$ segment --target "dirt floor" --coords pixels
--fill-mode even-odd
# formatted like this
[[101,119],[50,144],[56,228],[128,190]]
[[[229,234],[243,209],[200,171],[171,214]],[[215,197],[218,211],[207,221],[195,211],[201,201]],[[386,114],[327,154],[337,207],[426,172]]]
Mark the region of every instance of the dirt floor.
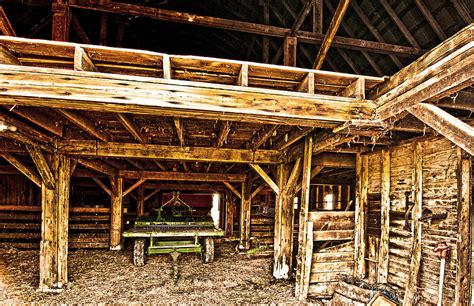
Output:
[[295,303],[299,302],[293,297],[294,282],[276,281],[272,278],[271,258],[249,258],[245,255],[236,254],[232,246],[225,244],[216,249],[216,261],[212,265],[203,264],[197,255],[184,255],[180,257],[180,278],[176,285],[172,279],[172,262],[169,255],[150,256],[145,267],[134,267],[131,262],[131,251],[127,250],[114,252],[106,250],[78,250],[69,252],[69,264],[70,282],[67,288],[58,294],[37,292],[39,263],[38,251],[0,250],[0,301],[7,303],[30,302],[53,303],[172,303],[266,303]]

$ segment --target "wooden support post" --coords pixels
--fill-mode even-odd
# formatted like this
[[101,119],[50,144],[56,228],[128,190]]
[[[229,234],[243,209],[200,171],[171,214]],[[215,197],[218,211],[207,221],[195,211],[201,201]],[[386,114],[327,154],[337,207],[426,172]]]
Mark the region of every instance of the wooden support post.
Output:
[[112,191],[113,191],[111,199],[111,217],[110,240],[110,250],[118,250],[122,249],[122,217],[123,213],[122,209],[123,189],[123,179],[119,178],[111,177]]
[[226,190],[225,195],[226,210],[225,223],[225,236],[228,237],[232,237],[233,235],[233,218],[234,206],[232,196],[232,192]]
[[378,259],[378,283],[387,283],[389,258],[389,241],[390,219],[390,175],[391,159],[390,150],[382,150],[381,155],[382,162],[381,185],[381,234]]
[[356,193],[355,214],[354,259],[355,257],[354,275],[357,277],[364,278],[366,273],[365,261],[366,247],[366,238],[367,215],[366,217],[368,202],[367,204],[368,196],[368,156],[357,154],[356,157]]
[[[286,255],[282,254],[282,250],[284,242],[282,237],[284,228],[287,223],[287,220],[284,220],[284,211],[285,207],[289,205],[286,192],[282,192],[277,195],[275,205],[274,247],[274,257],[273,276],[278,279],[288,279],[290,274],[289,258]],[[278,185],[281,190],[284,190],[287,183],[288,175],[288,166],[283,164],[279,164],[277,170],[277,177]]]
[[70,159],[62,155],[54,155],[52,158],[51,168],[53,169],[54,176],[57,182],[54,189],[49,189],[43,182],[42,187],[42,230],[40,248],[40,270],[39,289],[45,291],[61,289],[67,282],[68,225],[69,213],[70,171]]
[[36,145],[27,145],[26,147],[42,179],[43,184],[49,189],[55,189],[55,179],[53,174],[47,162],[45,157],[41,151],[40,147]]
[[247,251],[250,247],[250,233],[251,211],[251,200],[250,196],[253,179],[248,176],[246,182],[242,182],[241,198],[240,229],[240,248]]
[[[311,269],[307,269],[307,260],[306,249],[308,241],[308,228],[309,198],[310,192],[311,168],[313,145],[313,135],[309,134],[305,139],[304,154],[302,179],[301,202],[300,206],[299,225],[298,248],[296,276],[295,295],[301,299],[305,299],[307,297],[309,286],[309,274]],[[314,239],[311,235],[310,240]],[[312,245],[312,241],[308,244]]]
[[297,54],[297,38],[295,37],[285,37],[284,42],[284,65],[287,66],[291,66],[295,67],[296,66]]
[[70,12],[69,5],[63,0],[56,0],[52,5],[53,16],[52,21],[52,40],[57,41],[65,41],[63,42],[69,41],[69,34],[70,16]]
[[313,222],[307,222],[306,229],[307,233],[306,242],[304,249],[304,265],[300,267],[302,268],[301,277],[299,280],[301,282],[295,287],[296,291],[297,289],[296,296],[300,301],[306,300],[308,294],[310,282],[311,271],[313,252],[314,239],[313,232]]
[[458,176],[458,190],[459,194],[458,199],[458,219],[457,251],[456,253],[457,257],[456,276],[455,305],[469,305],[469,300],[471,289],[471,267],[472,263],[470,258],[471,246],[471,226],[472,184],[472,174],[471,159],[467,158],[461,158],[459,155],[460,160]]
[[137,217],[143,216],[145,213],[145,208],[144,193],[144,189],[143,185],[139,187],[138,186],[137,195],[137,209],[136,214],[137,212]]
[[422,223],[420,219],[422,215],[422,201],[423,197],[422,190],[422,182],[423,178],[422,174],[423,158],[422,143],[418,142],[415,146],[414,155],[414,181],[413,179],[414,187],[414,204],[412,212],[413,224],[412,229],[413,233],[413,237],[411,251],[411,259],[407,285],[406,286],[403,304],[408,306],[415,305],[421,259],[422,251]]

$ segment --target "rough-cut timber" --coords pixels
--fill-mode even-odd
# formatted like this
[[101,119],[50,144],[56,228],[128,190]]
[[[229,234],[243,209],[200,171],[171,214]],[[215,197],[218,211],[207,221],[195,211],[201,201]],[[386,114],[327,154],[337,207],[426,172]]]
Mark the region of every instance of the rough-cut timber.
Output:
[[367,239],[366,232],[367,222],[368,190],[368,156],[357,154],[356,161],[356,194],[355,211],[354,256],[355,261],[354,274],[357,277],[364,278],[366,274],[366,266],[365,262]]
[[112,187],[111,206],[112,213],[111,214],[110,240],[110,250],[120,250],[122,247],[122,237],[123,215],[123,208],[122,204],[123,196],[123,179],[119,178],[111,177],[110,179]]
[[378,282],[383,283],[387,283],[389,260],[389,243],[390,221],[390,150],[383,150],[381,153],[382,164],[381,165],[382,169],[381,174],[380,190],[381,194],[381,211],[380,213],[381,217],[380,228],[381,232],[380,239],[380,250],[378,256]]

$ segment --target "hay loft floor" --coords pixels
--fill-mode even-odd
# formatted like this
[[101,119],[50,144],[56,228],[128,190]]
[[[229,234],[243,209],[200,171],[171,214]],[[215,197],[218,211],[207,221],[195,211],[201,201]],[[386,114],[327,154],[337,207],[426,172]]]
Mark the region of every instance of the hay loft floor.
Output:
[[172,282],[172,262],[170,256],[151,256],[144,267],[134,267],[131,262],[131,252],[128,250],[116,252],[101,250],[85,250],[71,251],[69,255],[70,283],[68,289],[58,294],[51,294],[36,292],[38,285],[38,251],[0,250],[0,299],[6,303],[30,302],[53,303],[149,303],[153,302],[166,303],[276,303],[296,303],[297,301],[293,296],[294,285],[289,282],[277,282],[271,276],[271,258],[258,258],[250,259],[242,255],[233,254],[231,246],[225,245],[218,248],[219,253],[213,265],[203,265],[199,257],[191,255],[183,255],[180,259],[180,279],[176,285]]

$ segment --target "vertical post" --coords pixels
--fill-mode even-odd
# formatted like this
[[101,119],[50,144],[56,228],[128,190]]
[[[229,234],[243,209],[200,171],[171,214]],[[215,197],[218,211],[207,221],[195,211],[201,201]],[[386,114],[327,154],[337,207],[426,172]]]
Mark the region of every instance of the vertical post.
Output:
[[138,187],[137,192],[137,217],[143,216],[145,213],[145,208],[144,193],[145,189],[144,189],[143,185],[142,185]]
[[110,240],[110,250],[120,250],[122,247],[122,222],[123,209],[122,205],[123,195],[122,197],[123,189],[123,178],[111,178],[112,187],[111,206],[111,217]]
[[50,167],[56,183],[54,189],[48,189],[44,183],[42,183],[41,191],[42,197],[42,239],[40,245],[40,272],[39,289],[45,291],[60,289],[67,283],[68,226],[69,212],[70,172],[70,159],[65,156],[55,155],[52,158]]
[[284,42],[284,65],[287,66],[296,66],[297,54],[297,38],[295,37],[285,37]]
[[471,279],[471,260],[470,256],[471,240],[471,221],[472,185],[472,173],[471,160],[468,158],[460,158],[458,177],[458,190],[459,194],[458,199],[458,222],[459,226],[457,238],[457,260],[455,304],[458,305],[468,305],[469,303]]
[[234,208],[232,196],[232,191],[231,193],[228,189],[225,194],[226,204],[225,229],[225,233],[226,237],[232,237],[233,235],[233,216]]
[[107,45],[108,27],[108,15],[104,13],[101,17],[100,35],[99,44],[105,46]]
[[[311,132],[305,139],[303,162],[302,181],[301,198],[299,222],[298,250],[297,261],[295,295],[301,299],[305,299],[308,293],[309,279],[306,281],[310,273],[310,268],[307,270],[307,258],[305,250],[306,250],[308,242],[308,223],[309,203],[309,199],[311,175],[311,167],[313,147],[313,136]],[[308,243],[312,245],[312,241]]]
[[[263,62],[265,63],[269,63],[269,39],[265,34],[262,39],[262,52]],[[264,24],[268,25],[270,22],[270,7],[269,0],[263,0],[263,20]]]
[[241,193],[241,211],[240,218],[241,216],[240,225],[240,248],[247,250],[250,248],[250,228],[251,216],[250,212],[251,208],[251,197],[250,199],[252,179],[247,177],[246,181],[242,182]]
[[52,19],[52,40],[57,41],[68,41],[69,39],[70,11],[68,3],[67,5],[67,0],[56,0],[52,5],[53,16]]
[[364,278],[366,271],[365,263],[366,245],[366,217],[368,193],[368,156],[358,153],[356,156],[356,192],[355,215],[354,257],[355,258],[354,275],[357,277]]
[[313,28],[313,33],[322,34],[323,32],[323,0],[315,0],[313,6],[313,24],[312,22]]
[[290,269],[289,260],[283,252],[284,244],[283,237],[283,233],[285,225],[284,216],[284,207],[288,205],[288,198],[285,191],[285,187],[288,179],[288,167],[284,164],[279,164],[277,170],[277,182],[280,192],[276,197],[275,206],[275,215],[274,238],[274,257],[273,276],[278,279],[285,279],[289,278]]
[[407,285],[406,287],[403,305],[415,305],[415,300],[417,289],[422,250],[422,223],[420,220],[422,212],[422,199],[423,201],[422,192],[422,165],[423,157],[422,144],[418,142],[415,147],[414,154],[414,172],[413,176],[414,192],[414,204],[412,212],[413,220],[413,228],[412,255],[411,259]]
[[390,179],[391,171],[390,173],[391,159],[390,150],[382,150],[381,155],[382,162],[381,185],[381,235],[379,252],[378,271],[378,283],[387,283],[388,274],[389,254],[389,240],[390,218]]

